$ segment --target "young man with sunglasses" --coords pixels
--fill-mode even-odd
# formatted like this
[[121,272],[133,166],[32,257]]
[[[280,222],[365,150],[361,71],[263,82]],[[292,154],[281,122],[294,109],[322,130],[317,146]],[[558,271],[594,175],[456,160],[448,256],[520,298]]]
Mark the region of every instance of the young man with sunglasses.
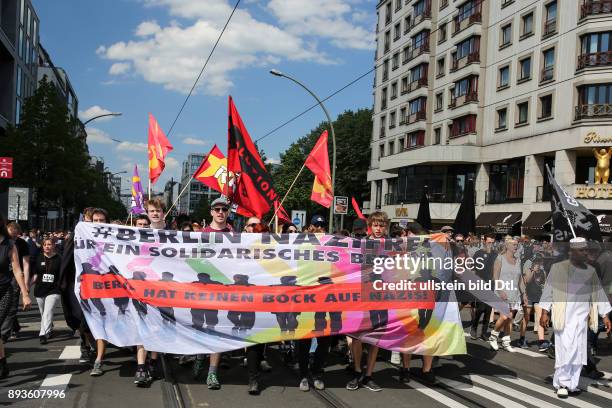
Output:
[[[231,232],[232,228],[227,221],[230,209],[230,205],[226,198],[222,196],[214,200],[211,204],[211,208],[210,213],[212,217],[211,223],[200,231],[204,232]],[[221,358],[221,353],[212,353],[210,356],[210,362],[206,382],[208,389],[217,390],[221,388],[217,375],[217,371]],[[205,354],[198,354],[194,363],[193,370],[193,376],[197,379],[201,378],[204,371],[204,366]]]

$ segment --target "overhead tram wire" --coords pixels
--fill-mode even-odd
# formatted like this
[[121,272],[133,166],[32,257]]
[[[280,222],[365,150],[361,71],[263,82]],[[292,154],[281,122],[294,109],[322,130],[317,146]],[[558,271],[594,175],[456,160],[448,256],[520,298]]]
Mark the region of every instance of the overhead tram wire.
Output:
[[168,138],[182,113],[186,105],[197,85],[205,69],[211,58],[230,22],[241,1],[242,0],[237,0],[234,7],[217,38],[214,45],[211,50],[205,62],[194,83],[184,101],[179,111],[167,133]]

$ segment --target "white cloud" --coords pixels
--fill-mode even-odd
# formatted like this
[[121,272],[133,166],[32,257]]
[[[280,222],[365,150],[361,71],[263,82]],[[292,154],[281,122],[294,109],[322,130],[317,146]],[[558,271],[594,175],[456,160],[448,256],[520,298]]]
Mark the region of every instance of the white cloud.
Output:
[[194,145],[205,146],[210,144],[210,142],[206,140],[203,140],[191,137],[187,137],[182,140],[184,144],[189,145]]
[[[113,113],[109,110],[101,107],[97,105],[94,105],[84,111],[79,111],[79,117],[82,121],[86,121],[94,117],[101,115]],[[103,121],[112,119],[112,116],[103,117],[95,120],[99,121]]]
[[[253,67],[268,67],[284,61],[307,61],[319,63],[331,63],[332,59],[317,48],[317,38],[327,39],[337,47],[346,48],[369,49],[373,46],[373,34],[364,28],[349,22],[352,10],[348,0],[313,0],[317,7],[312,7],[309,1],[286,0],[296,7],[306,6],[307,10],[301,13],[293,13],[277,1],[273,0],[262,11],[273,14],[264,20],[257,19],[246,9],[238,8],[200,82],[198,89],[212,95],[224,95],[233,84],[232,73],[237,70]],[[166,7],[170,15],[178,19],[163,27],[154,21],[143,21],[135,30],[135,38],[100,47],[96,51],[98,55],[113,62],[112,71],[121,73],[134,72],[149,82],[162,85],[167,89],[188,93],[232,9],[227,0],[143,0],[146,6]],[[315,29],[307,29],[307,24],[325,24]],[[279,24],[266,22],[277,17]]]
[[179,163],[175,158],[171,157],[166,157],[164,163],[165,161],[165,169],[170,170],[174,170],[179,168]]
[[127,73],[131,68],[131,64],[128,62],[118,62],[120,63],[116,63],[112,64],[109,70],[109,74],[114,75],[121,75]]
[[266,163],[269,164],[280,164],[280,159],[274,158],[266,158]]
[[96,128],[89,127],[88,126],[86,130],[87,134],[87,143],[109,144],[113,143],[110,136],[102,130]]
[[116,146],[116,150],[118,151],[139,152],[147,152],[148,147],[146,143],[142,143],[130,142],[123,141]]

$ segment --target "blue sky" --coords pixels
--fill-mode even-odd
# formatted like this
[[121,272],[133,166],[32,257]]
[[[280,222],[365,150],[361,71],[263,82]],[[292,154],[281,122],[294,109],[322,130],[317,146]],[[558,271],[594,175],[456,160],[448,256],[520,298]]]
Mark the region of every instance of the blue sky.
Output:
[[[107,166],[114,172],[131,169],[136,162],[144,180],[146,176],[147,113],[153,113],[164,130],[168,130],[234,4],[234,0],[32,0],[40,20],[40,38],[55,64],[66,69],[79,98],[79,109],[84,119],[105,111],[122,112],[124,116],[92,122],[88,128],[88,143],[91,154],[104,157]],[[179,177],[181,164],[189,152],[208,152],[215,142],[225,153],[227,141],[227,96],[231,94],[252,137],[256,139],[312,104],[311,97],[289,81],[271,76],[268,71],[275,67],[300,79],[323,97],[373,67],[376,0],[243,0],[187,106],[169,137],[175,149],[170,154],[165,173],[155,186],[157,191],[170,176]],[[270,159],[276,160],[289,145],[323,120],[323,113],[317,108],[259,143]],[[345,110],[372,106],[372,73],[329,101],[326,105],[334,117]],[[111,142],[110,137],[126,143]],[[123,188],[130,186],[124,179]]]

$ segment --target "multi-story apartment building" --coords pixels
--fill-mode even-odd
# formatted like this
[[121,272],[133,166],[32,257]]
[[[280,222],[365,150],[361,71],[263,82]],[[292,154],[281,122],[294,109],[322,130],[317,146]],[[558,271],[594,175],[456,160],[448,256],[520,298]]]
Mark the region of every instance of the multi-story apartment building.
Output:
[[[419,200],[426,185],[429,193],[431,215],[435,225],[454,221],[468,178],[475,181],[478,230],[533,235],[544,235],[551,215],[545,164],[551,168],[558,182],[597,214],[612,214],[612,187],[594,185],[596,160],[592,149],[612,147],[612,0],[606,0],[381,0],[377,7],[378,18],[371,168],[368,173],[371,189],[370,209],[382,208],[396,221],[417,216]],[[605,231],[610,229],[605,217],[599,217]]]
[[203,153],[189,153],[187,160],[183,161],[181,177],[181,181],[179,185],[179,191],[180,193],[189,181],[189,186],[180,198],[178,208],[179,212],[184,214],[191,215],[202,198],[210,202],[221,195],[207,186],[196,180],[191,178],[207,155]]
[[48,81],[54,84],[59,94],[66,103],[70,115],[74,118],[78,118],[78,99],[75,91],[66,72],[63,68],[55,66],[51,58],[45,48],[39,43],[38,56],[39,54],[38,65],[38,81],[39,81],[46,76]]
[[2,135],[9,124],[15,125],[19,123],[24,100],[33,94],[37,84],[39,29],[39,20],[30,0],[0,0],[0,135]]

